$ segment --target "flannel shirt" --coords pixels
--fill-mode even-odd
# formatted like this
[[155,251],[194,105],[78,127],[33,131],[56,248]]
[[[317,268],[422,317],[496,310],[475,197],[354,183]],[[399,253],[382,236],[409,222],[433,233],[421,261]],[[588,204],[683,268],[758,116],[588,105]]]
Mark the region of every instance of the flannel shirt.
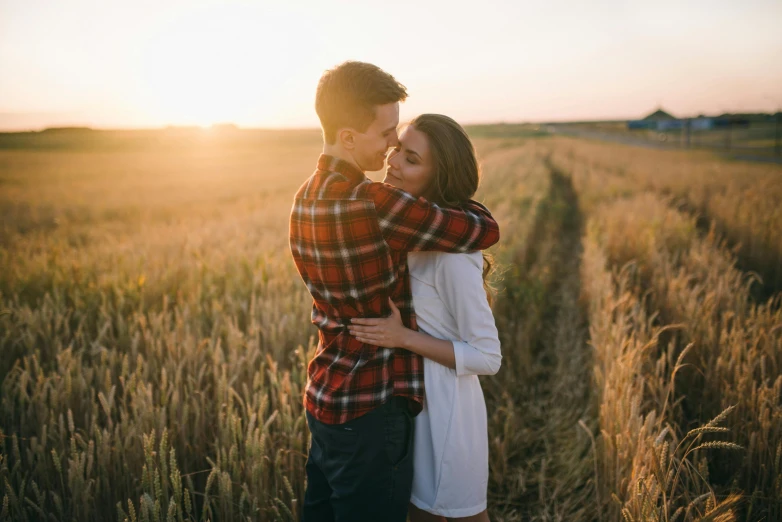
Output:
[[463,210],[443,208],[387,184],[371,181],[357,168],[344,160],[321,154],[315,172],[299,189],[295,197],[290,218],[290,246],[295,264],[313,299],[311,320],[319,329],[319,339],[315,355],[308,365],[308,377],[303,404],[315,418],[327,424],[341,424],[365,414],[396,395],[408,398],[416,415],[421,410],[424,396],[423,361],[420,356],[404,349],[379,347],[359,342],[347,329],[350,319],[358,317],[385,317],[390,315],[389,296],[399,309],[405,326],[417,330],[411,295],[406,252],[421,250],[464,252],[488,248],[499,240],[499,228],[487,208],[471,200]]

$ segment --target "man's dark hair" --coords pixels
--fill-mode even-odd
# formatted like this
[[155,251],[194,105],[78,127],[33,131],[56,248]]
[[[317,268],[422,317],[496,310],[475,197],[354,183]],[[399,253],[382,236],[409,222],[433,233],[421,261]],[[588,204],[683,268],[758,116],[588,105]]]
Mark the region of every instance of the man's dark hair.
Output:
[[375,119],[375,106],[404,101],[407,97],[407,89],[391,75],[374,65],[356,61],[347,61],[325,72],[322,76],[317,87],[315,107],[321,123],[325,141],[329,144],[335,143],[338,129],[348,127],[364,132]]

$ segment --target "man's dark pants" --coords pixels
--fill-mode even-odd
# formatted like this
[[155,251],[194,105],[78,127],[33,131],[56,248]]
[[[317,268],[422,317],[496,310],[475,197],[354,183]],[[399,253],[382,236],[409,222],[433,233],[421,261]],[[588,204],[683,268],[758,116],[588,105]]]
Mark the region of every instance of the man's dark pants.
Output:
[[312,438],[306,467],[307,483],[303,509],[303,522],[405,522],[412,485],[414,420],[409,410],[407,399],[394,396],[384,404],[367,414],[343,424],[331,425],[320,422],[307,412],[307,419]]

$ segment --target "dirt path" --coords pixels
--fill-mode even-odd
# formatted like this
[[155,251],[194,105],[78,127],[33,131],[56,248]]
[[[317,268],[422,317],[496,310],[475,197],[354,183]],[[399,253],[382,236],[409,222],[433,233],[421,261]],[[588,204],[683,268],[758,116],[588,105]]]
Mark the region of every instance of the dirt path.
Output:
[[516,332],[503,339],[504,351],[519,350],[514,359],[515,381],[505,377],[505,408],[513,408],[513,419],[505,410],[506,422],[514,432],[507,435],[516,447],[506,449],[509,458],[502,483],[495,485],[493,520],[556,521],[589,520],[594,518],[593,460],[589,435],[581,424],[593,429],[595,415],[591,410],[590,390],[592,369],[585,315],[579,304],[582,219],[578,207],[578,202],[569,177],[549,166],[551,182],[549,195],[541,204],[529,242],[530,246],[519,261],[519,273],[507,285],[542,291],[540,300],[532,304],[518,295],[507,296],[506,301],[498,304],[509,324],[517,325]]

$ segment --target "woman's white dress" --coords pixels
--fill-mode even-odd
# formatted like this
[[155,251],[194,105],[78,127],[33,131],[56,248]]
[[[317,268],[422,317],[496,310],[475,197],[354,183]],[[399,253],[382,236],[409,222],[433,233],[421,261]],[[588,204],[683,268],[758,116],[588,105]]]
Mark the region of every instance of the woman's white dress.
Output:
[[414,454],[414,475],[411,502],[420,509],[447,517],[462,517],[474,515],[486,509],[488,478],[488,440],[486,405],[477,375],[494,375],[499,369],[501,361],[500,344],[493,316],[484,291],[482,278],[483,260],[481,252],[463,253],[415,252],[408,256],[413,301],[419,329],[434,337],[453,341],[456,365],[454,370],[424,358],[425,397],[423,410],[416,418]]

